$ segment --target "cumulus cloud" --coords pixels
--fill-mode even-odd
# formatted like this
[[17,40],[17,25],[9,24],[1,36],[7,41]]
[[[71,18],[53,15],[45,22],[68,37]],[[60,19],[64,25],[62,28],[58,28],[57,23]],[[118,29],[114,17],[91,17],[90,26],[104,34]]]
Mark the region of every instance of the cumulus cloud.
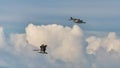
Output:
[[83,34],[82,30],[76,25],[73,26],[73,28],[67,27],[62,27],[64,26],[54,24],[50,25],[46,25],[46,26],[44,25],[38,26],[31,24],[30,23],[26,29],[26,34],[27,40],[29,43],[30,44],[34,46],[38,47],[43,43],[48,45],[48,52],[50,56],[51,59],[51,57],[57,60],[61,60],[67,62],[72,62],[76,60],[80,57],[81,50],[82,50],[81,48],[82,42],[81,42]]
[[23,34],[11,34],[10,37],[10,42],[12,46],[16,53],[17,51],[19,53],[20,52],[26,47],[27,43],[25,37],[25,35]]
[[103,37],[103,38],[92,36],[86,39],[86,40],[88,43],[88,47],[86,48],[89,55],[90,54],[95,54],[99,49],[100,48],[104,48],[107,52],[111,52],[112,51],[120,53],[120,39],[118,38],[117,37],[115,32],[110,32],[107,37]]
[[100,39],[95,37],[96,36],[92,36],[87,39],[86,40],[88,43],[89,44],[87,48],[85,49],[87,49],[87,53],[90,54],[95,54],[96,53],[96,49],[97,51],[100,45],[101,40]]
[[94,55],[94,59],[92,59],[93,61],[93,67],[98,68],[115,68],[113,67],[119,68],[120,66],[118,63],[119,63],[120,59],[120,41],[119,36],[117,36],[115,32],[109,32],[107,36],[103,37],[92,36],[86,39],[87,43],[88,41],[88,46],[86,48],[88,54],[93,55]]
[[[6,37],[4,34],[4,31],[2,27],[0,27],[0,52],[1,54],[0,59],[1,63],[0,67],[19,68],[18,66],[21,66],[23,68],[35,68],[39,67],[44,68],[55,68],[53,67],[62,68],[60,67],[67,68],[118,68],[120,67],[119,62],[120,64],[120,37],[114,32],[110,32],[106,35],[105,33],[104,36],[99,32],[100,35],[94,35],[98,33],[92,33],[91,31],[90,35],[86,36],[88,34],[84,34],[84,32],[78,25],[74,25],[73,27],[64,26],[55,24],[45,25],[36,25],[30,24],[26,27],[25,32],[26,33],[20,34],[15,34],[13,33],[8,36],[10,37]],[[47,50],[48,54],[46,55],[40,54],[33,51],[31,51],[35,48],[39,48],[40,45],[43,44],[43,43],[48,45]]]

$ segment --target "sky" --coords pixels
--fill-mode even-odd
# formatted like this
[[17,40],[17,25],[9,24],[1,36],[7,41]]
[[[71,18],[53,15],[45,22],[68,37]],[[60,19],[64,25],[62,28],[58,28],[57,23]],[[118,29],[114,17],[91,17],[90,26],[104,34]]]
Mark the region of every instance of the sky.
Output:
[[[37,67],[44,68],[97,68],[120,68],[120,64],[119,66],[120,60],[120,33],[119,29],[120,21],[119,16],[120,18],[120,5],[118,0],[46,0],[48,1],[42,0],[0,0],[0,68],[39,68]],[[33,49],[38,49],[39,47],[42,43],[44,43],[48,45],[47,49],[48,53],[47,55],[43,55],[33,51]],[[69,21],[69,17],[79,18],[86,22],[86,24],[75,24],[71,21]]]
[[[68,21],[69,17],[73,17],[83,19],[83,20],[88,23],[85,25],[79,25],[86,30],[89,30],[94,31],[92,30],[99,31],[112,31],[119,32],[120,26],[119,28],[119,24],[120,18],[119,20],[120,15],[119,2],[118,0],[112,1],[114,0],[104,0],[98,1],[94,0],[88,1],[90,0],[74,0],[76,1],[70,0],[60,0],[62,1],[54,0],[47,1],[41,0],[28,0],[30,1],[24,0],[10,0],[12,1],[5,0],[1,0],[0,3],[0,22],[1,22],[0,25],[2,26],[9,32],[14,31],[12,32],[17,32],[19,31],[20,33],[24,31],[24,29],[29,23],[40,24],[54,24],[54,23],[63,25],[67,26],[66,25],[70,26],[73,25],[72,22]],[[8,30],[11,29],[11,31]],[[9,27],[8,25],[9,23]],[[14,26],[15,25],[17,26]],[[14,29],[15,28],[17,29]]]

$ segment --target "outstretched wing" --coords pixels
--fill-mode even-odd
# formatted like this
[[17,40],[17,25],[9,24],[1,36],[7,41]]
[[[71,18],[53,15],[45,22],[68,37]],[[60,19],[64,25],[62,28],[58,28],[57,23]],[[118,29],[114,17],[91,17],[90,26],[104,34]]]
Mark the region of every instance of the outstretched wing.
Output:
[[43,54],[49,54],[46,52],[37,52]]
[[40,51],[40,49],[33,49],[33,51]]

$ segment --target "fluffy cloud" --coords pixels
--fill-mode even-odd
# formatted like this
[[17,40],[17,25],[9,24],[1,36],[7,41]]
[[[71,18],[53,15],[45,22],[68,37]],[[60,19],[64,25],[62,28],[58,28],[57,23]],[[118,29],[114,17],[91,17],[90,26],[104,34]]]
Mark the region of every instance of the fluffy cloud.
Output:
[[81,43],[82,40],[82,37],[83,33],[81,29],[76,25],[73,26],[73,28],[68,27],[64,27],[60,25],[52,24],[54,25],[49,25],[43,26],[45,25],[38,26],[31,24],[30,23],[26,29],[26,36],[29,43],[30,44],[34,46],[38,47],[43,43],[48,45],[48,52],[50,56],[51,59],[51,57],[57,60],[61,60],[67,62],[73,62],[79,59],[82,48],[81,50],[82,41]]
[[86,39],[87,43],[88,41],[87,53],[90,54],[95,54],[100,48],[104,48],[107,52],[115,51],[114,52],[120,53],[120,39],[118,38],[117,37],[115,32],[110,32],[107,37],[103,37],[103,38],[92,36]]
[[96,68],[115,68],[113,67],[118,68],[120,67],[120,65],[118,64],[120,61],[120,41],[119,36],[117,36],[115,32],[109,32],[107,36],[103,37],[92,36],[86,39],[87,43],[88,41],[88,46],[86,48],[88,54],[93,55],[94,55],[94,58],[93,59],[91,58],[93,62],[93,67]]
[[92,36],[87,39],[86,40],[88,43],[89,44],[87,48],[85,49],[87,49],[87,53],[90,54],[95,54],[96,53],[96,49],[97,51],[100,45],[101,40],[100,39],[93,36]]
[[[35,68],[39,67],[44,68],[55,68],[53,67],[62,68],[60,67],[67,68],[109,68],[118,68],[120,67],[119,62],[120,64],[120,38],[115,32],[111,32],[106,35],[104,33],[104,37],[100,32],[98,33],[102,35],[100,35],[98,36],[93,33],[93,37],[92,35],[91,37],[92,33],[90,35],[86,36],[88,34],[85,34],[81,28],[77,25],[75,25],[72,27],[65,27],[61,25],[52,24],[50,25],[36,25],[30,24],[26,27],[25,31],[27,31],[23,34],[10,34],[8,38],[4,35],[4,31],[2,27],[0,27],[0,52],[1,54],[0,59],[1,63],[0,67],[19,68]],[[47,50],[48,54],[46,55],[37,53],[33,51],[31,51],[35,48],[39,48],[39,46],[43,43],[48,45]]]

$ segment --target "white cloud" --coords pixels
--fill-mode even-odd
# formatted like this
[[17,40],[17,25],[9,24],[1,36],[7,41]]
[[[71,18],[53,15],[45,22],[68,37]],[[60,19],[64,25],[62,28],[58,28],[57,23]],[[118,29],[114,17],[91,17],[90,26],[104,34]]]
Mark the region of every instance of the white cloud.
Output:
[[112,32],[110,34],[109,32],[107,39],[106,37],[104,41],[103,39],[104,43],[103,41],[103,48],[104,46],[107,50],[109,52],[113,50],[113,51],[118,52],[120,53],[120,38],[119,40],[116,36],[116,33]]
[[107,37],[101,37],[103,38],[93,36],[86,39],[88,40],[86,40],[88,43],[87,52],[90,54],[95,54],[99,49],[100,48],[104,48],[107,52],[111,52],[112,51],[120,53],[120,39],[116,37],[116,33],[114,32],[110,32]]
[[13,45],[14,50],[18,52],[21,52],[23,48],[25,48],[27,44],[25,37],[25,35],[23,34],[12,34],[11,33],[10,38],[11,45]]
[[115,32],[109,32],[107,36],[100,37],[96,36],[94,36],[88,37],[86,41],[88,42],[88,46],[86,48],[87,53],[95,58],[91,58],[92,60],[92,66],[95,68],[115,68],[113,67],[118,68],[120,67],[119,63],[120,61],[120,57],[119,59],[120,55],[120,41],[119,36],[117,36]]
[[4,32],[2,27],[0,27],[0,48],[3,48],[6,43],[5,42]]
[[[90,35],[92,35],[92,31],[86,38],[86,33],[85,35],[83,31],[78,25],[74,25],[72,28],[67,26],[65,27],[64,27],[61,25],[52,24],[50,25],[38,25],[29,24],[26,28],[26,33],[24,34],[10,34],[9,37],[4,36],[4,32],[2,26],[0,29],[0,35],[1,39],[0,40],[0,44],[4,44],[6,45],[1,45],[0,47],[4,47],[3,49],[1,48],[0,52],[1,54],[0,59],[1,67],[7,67],[14,68],[18,67],[22,65],[22,68],[35,68],[39,67],[46,68],[53,67],[62,68],[60,67],[69,68],[92,68],[118,68],[120,67],[119,62],[120,64],[120,37],[117,36],[115,32],[111,32],[107,34],[109,35],[103,34],[105,35],[94,35],[99,33],[93,33],[93,36]],[[47,50],[48,54],[46,55],[40,54],[36,52],[32,51],[35,48],[39,48],[39,46],[43,43],[48,45]],[[7,42],[6,40],[7,38]]]
[[80,55],[82,48],[81,50],[82,41],[81,43],[82,37],[82,30],[76,25],[73,26],[73,28],[68,27],[64,27],[60,25],[52,24],[54,25],[46,25],[46,26],[44,25],[38,26],[31,24],[30,23],[26,29],[26,36],[29,43],[30,44],[34,46],[38,47],[43,43],[48,45],[48,52],[50,56],[51,57],[57,60],[61,60],[67,62],[73,62],[79,59]]
[[90,54],[95,54],[98,49],[100,45],[101,41],[100,39],[95,37],[96,36],[91,36],[93,37],[90,37],[86,40],[88,43],[89,44],[87,48],[85,49],[87,49],[87,53]]

